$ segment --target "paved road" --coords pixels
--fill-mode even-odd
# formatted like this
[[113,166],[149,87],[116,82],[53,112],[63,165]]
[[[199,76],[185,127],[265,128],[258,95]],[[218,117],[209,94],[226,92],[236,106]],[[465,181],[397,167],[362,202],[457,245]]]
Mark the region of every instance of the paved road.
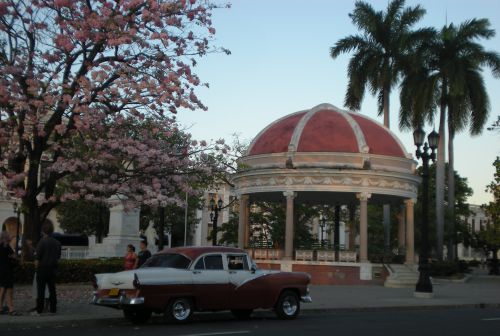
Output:
[[500,308],[475,309],[471,308],[461,308],[457,309],[388,310],[378,311],[344,311],[317,313],[310,312],[302,315],[299,319],[292,321],[283,321],[276,319],[273,314],[261,313],[247,321],[237,321],[230,314],[222,313],[198,314],[194,320],[185,325],[178,325],[166,324],[158,318],[145,325],[137,326],[118,320],[113,322],[107,321],[100,324],[88,325],[79,325],[77,321],[72,325],[57,325],[40,327],[35,325],[8,327],[1,332],[2,336],[10,336],[35,335],[40,336],[69,335],[74,336],[89,335],[124,336],[130,335],[173,336],[206,336],[229,335],[247,335],[256,336],[279,335],[295,336],[302,335],[313,336],[318,335],[356,335],[385,336],[389,335],[422,336],[443,336],[500,335]]

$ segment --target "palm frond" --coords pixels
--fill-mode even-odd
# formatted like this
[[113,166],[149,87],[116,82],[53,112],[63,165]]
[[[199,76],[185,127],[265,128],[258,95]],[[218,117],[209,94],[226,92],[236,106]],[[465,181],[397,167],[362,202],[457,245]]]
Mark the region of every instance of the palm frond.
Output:
[[367,33],[374,31],[374,24],[378,21],[382,21],[382,17],[380,12],[376,12],[370,4],[366,2],[362,1],[356,1],[354,10],[349,15],[353,23],[358,29]]
[[476,135],[481,133],[488,119],[490,108],[490,104],[483,78],[480,72],[474,70],[467,73],[467,98],[470,104],[469,131],[471,135]]
[[359,35],[352,35],[338,41],[330,50],[330,56],[333,58],[339,57],[338,56],[343,53],[348,53],[355,50],[361,50],[367,48],[368,41]]

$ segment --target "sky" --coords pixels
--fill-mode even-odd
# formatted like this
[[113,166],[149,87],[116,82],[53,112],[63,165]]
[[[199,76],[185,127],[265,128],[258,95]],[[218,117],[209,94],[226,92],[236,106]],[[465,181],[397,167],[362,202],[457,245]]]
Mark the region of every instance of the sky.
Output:
[[[322,103],[330,103],[342,109],[348,81],[346,68],[352,54],[344,54],[333,60],[329,55],[329,50],[339,39],[358,32],[348,16],[354,7],[354,0],[231,0],[231,9],[219,9],[214,12],[213,23],[217,31],[215,44],[228,48],[232,55],[212,54],[202,58],[194,70],[202,81],[210,83],[210,88],[200,88],[198,94],[203,103],[208,106],[208,111],[182,111],[176,118],[197,140],[225,138],[230,144],[234,133],[244,141],[250,141],[266,126],[277,119],[294,112],[311,108]],[[472,204],[482,204],[491,200],[491,194],[485,193],[485,188],[493,179],[493,162],[500,153],[500,133],[485,130],[500,114],[500,79],[493,77],[490,70],[486,69],[483,73],[491,105],[490,116],[482,135],[471,137],[466,131],[457,135],[455,139],[455,168],[462,177],[466,177],[475,194],[467,200]],[[407,0],[407,6],[421,5],[428,12],[415,27],[431,26],[440,29],[447,23],[459,24],[473,18],[489,18],[492,27],[497,33],[493,39],[480,41],[485,49],[500,52],[500,0]],[[398,128],[398,114],[399,108],[398,89],[391,95],[391,129],[400,139],[408,152],[415,152],[411,131],[401,132]],[[367,90],[360,112],[382,123],[382,116],[377,116],[376,100]],[[386,10],[388,0],[370,0],[370,4],[377,10]],[[436,125],[427,125],[426,133],[432,130]]]

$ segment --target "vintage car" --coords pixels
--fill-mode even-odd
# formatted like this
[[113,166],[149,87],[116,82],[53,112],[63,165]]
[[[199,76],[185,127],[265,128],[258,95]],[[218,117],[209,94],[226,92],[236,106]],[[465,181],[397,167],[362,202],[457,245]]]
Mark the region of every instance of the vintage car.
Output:
[[122,309],[126,319],[134,323],[145,323],[153,313],[164,314],[167,320],[175,322],[183,322],[188,320],[194,311],[211,311],[230,310],[238,318],[248,318],[256,308],[274,309],[280,319],[292,319],[297,317],[300,311],[300,302],[311,302],[309,291],[310,275],[306,273],[263,270],[257,268],[246,251],[237,248],[221,247],[179,247],[165,249],[151,257],[141,268],[117,273],[95,274],[94,285],[95,290],[92,299],[93,304]]

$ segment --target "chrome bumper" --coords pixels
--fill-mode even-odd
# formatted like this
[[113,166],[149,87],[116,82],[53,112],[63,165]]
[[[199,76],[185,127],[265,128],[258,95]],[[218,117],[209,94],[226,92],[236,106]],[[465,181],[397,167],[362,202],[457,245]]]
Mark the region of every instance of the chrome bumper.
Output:
[[310,295],[304,295],[306,296],[301,296],[301,302],[307,303],[311,303],[312,301],[312,299]]
[[99,297],[95,292],[91,300],[91,304],[106,306],[114,307],[118,308],[122,306],[135,305],[143,305],[145,300],[144,301],[144,297],[137,297],[133,298],[127,297],[124,295],[114,298],[108,298],[110,297],[103,298]]

